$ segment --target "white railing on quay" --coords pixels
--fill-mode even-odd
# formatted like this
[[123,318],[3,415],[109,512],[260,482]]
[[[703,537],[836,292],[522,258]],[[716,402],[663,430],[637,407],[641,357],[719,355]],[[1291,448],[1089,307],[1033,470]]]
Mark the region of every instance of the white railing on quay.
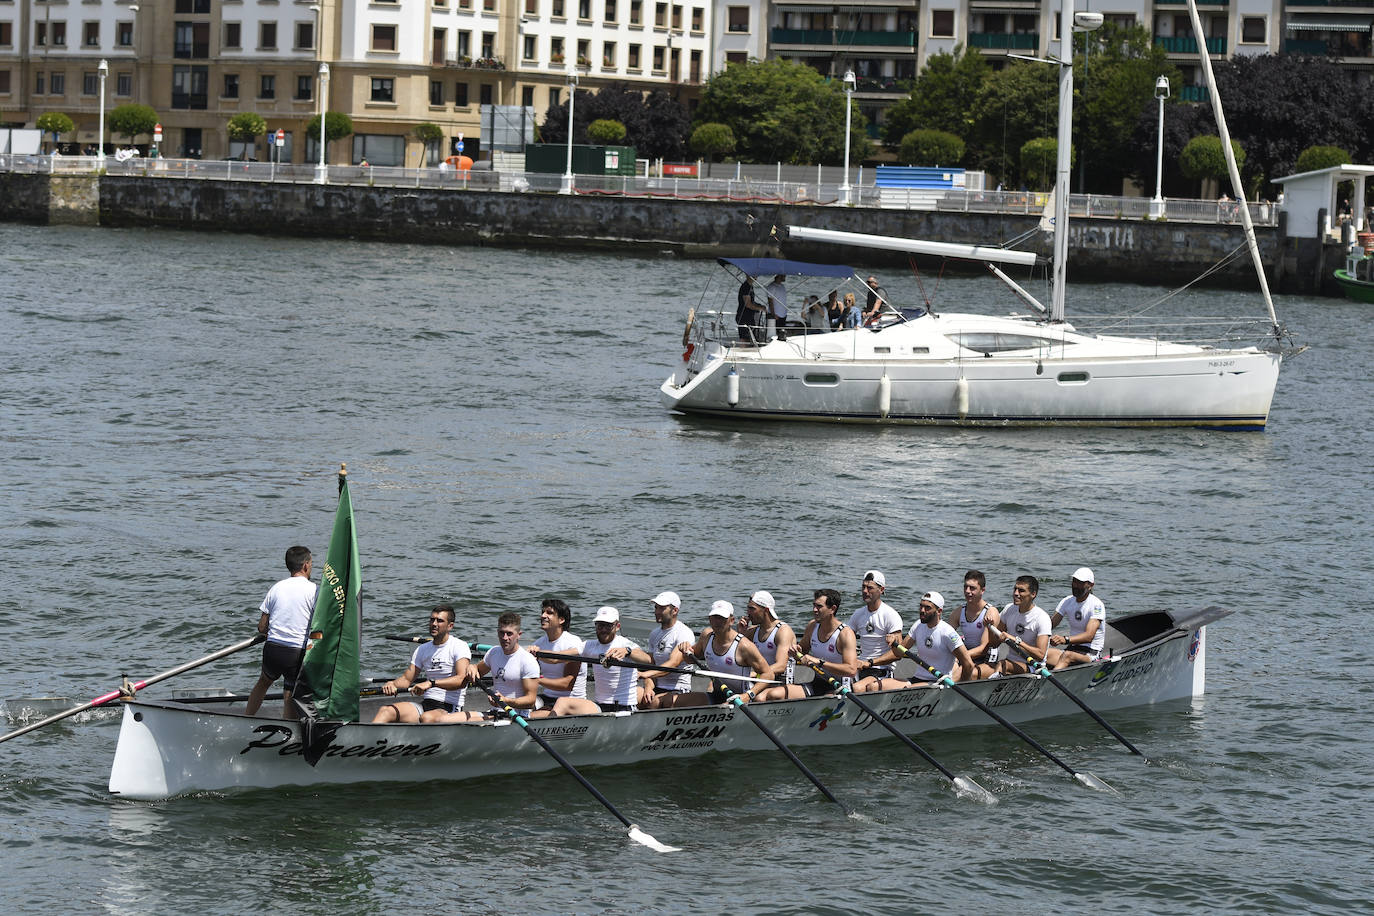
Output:
[[[318,165],[228,160],[210,160],[106,156],[102,163],[105,173],[119,176],[285,183],[324,183],[336,185],[556,193],[561,189],[561,174],[441,168],[408,168],[365,165]],[[740,178],[720,178],[575,175],[574,192],[585,196],[618,196],[688,200],[779,203],[821,206],[842,206],[839,186]],[[949,189],[902,189],[855,186],[850,195],[855,206],[1033,215],[1045,213],[1049,195],[1044,192]],[[1070,194],[1068,211],[1073,219],[1101,218],[1144,221],[1150,217],[1151,200],[1141,197]],[[0,154],[0,171],[51,174],[97,174],[102,166],[99,157]],[[1229,200],[1165,199],[1164,220],[1218,224],[1239,224],[1239,204]],[[1276,226],[1279,207],[1267,201],[1248,203],[1254,224]]]

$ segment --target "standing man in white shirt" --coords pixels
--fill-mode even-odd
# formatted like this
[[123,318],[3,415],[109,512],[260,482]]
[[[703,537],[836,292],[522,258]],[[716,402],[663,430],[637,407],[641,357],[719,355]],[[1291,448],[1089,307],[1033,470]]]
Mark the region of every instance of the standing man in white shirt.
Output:
[[780,340],[786,340],[785,326],[788,314],[787,293],[785,282],[786,278],[785,274],[777,274],[772,282],[766,286],[768,315],[768,327],[770,336],[774,334]]
[[877,657],[889,651],[902,634],[902,620],[899,614],[883,600],[885,589],[885,576],[880,570],[868,570],[861,583],[861,592],[866,604],[854,612],[849,619],[849,626],[858,639],[858,657],[861,671],[865,677],[883,678],[892,676],[892,666],[864,667],[863,662]]
[[1104,603],[1092,592],[1095,585],[1094,573],[1090,568],[1080,566],[1071,576],[1071,594],[1060,601],[1051,619],[1052,627],[1067,619],[1069,624],[1069,636],[1051,635],[1046,664],[1056,670],[1072,665],[1095,661],[1102,656],[1105,645],[1106,627],[1106,615]]
[[434,607],[430,613],[428,625],[431,640],[416,648],[404,673],[383,685],[382,692],[391,697],[404,690],[419,698],[420,702],[405,701],[381,707],[374,716],[373,722],[410,724],[431,719],[440,714],[461,709],[464,701],[466,678],[472,652],[466,642],[450,635],[455,622],[455,612],[451,605],[441,604]]
[[251,691],[245,707],[246,714],[251,716],[257,713],[268,690],[278,677],[283,678],[283,718],[291,718],[291,697],[300,666],[316,601],[317,587],[311,582],[312,556],[308,548],[297,545],[286,550],[285,561],[289,576],[272,585],[260,607],[260,618],[256,629],[268,638],[263,649],[261,674]]
[[[679,620],[680,608],[680,599],[677,593],[672,591],[662,591],[652,599],[654,616],[658,625],[649,635],[646,649],[654,664],[665,665],[677,647],[683,644],[691,645],[696,639],[696,634]],[[644,709],[656,707],[659,695],[688,693],[691,688],[691,675],[660,672],[640,672],[639,708]]]

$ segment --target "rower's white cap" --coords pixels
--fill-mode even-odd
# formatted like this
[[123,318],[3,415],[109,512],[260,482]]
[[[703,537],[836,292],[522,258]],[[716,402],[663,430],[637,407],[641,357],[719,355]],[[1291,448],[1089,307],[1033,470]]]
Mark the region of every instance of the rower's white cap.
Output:
[[616,608],[609,606],[603,606],[598,609],[594,618],[594,623],[618,623],[620,620],[620,615]]
[[723,600],[717,600],[711,606],[708,616],[714,617],[718,616],[730,618],[734,618],[734,607],[730,602]]
[[877,570],[868,570],[863,577],[865,581],[872,579],[880,588],[885,588],[885,578],[882,572]]
[[680,599],[677,593],[672,591],[662,591],[651,600],[653,604],[661,606],[667,606],[680,607]]
[[1072,579],[1089,583],[1096,583],[1093,572],[1090,568],[1084,567],[1080,567],[1073,572]]
[[750,600],[756,604],[767,608],[771,613],[775,608],[775,601],[772,595],[768,591],[762,590],[758,590],[751,595]]
[[929,591],[924,593],[921,600],[929,602],[937,607],[938,609],[943,610],[945,605],[943,596],[939,592],[933,591]]

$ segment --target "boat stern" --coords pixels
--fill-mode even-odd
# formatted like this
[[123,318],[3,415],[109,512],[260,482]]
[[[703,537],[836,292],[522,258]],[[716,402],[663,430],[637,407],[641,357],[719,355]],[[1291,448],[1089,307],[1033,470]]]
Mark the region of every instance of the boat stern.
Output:
[[136,711],[136,705],[125,703],[119,736],[110,775],[108,788],[111,794],[137,800],[158,800],[170,797],[174,792],[168,785],[166,763],[157,741],[150,729],[144,724],[142,715]]

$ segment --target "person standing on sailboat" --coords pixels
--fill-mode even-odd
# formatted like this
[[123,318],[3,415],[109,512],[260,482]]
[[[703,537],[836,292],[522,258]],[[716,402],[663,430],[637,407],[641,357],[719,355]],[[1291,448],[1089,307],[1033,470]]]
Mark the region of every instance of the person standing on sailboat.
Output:
[[766,289],[768,301],[768,338],[786,339],[785,326],[788,314],[787,293],[785,284],[786,276],[782,274],[777,274],[772,282],[767,285]]

